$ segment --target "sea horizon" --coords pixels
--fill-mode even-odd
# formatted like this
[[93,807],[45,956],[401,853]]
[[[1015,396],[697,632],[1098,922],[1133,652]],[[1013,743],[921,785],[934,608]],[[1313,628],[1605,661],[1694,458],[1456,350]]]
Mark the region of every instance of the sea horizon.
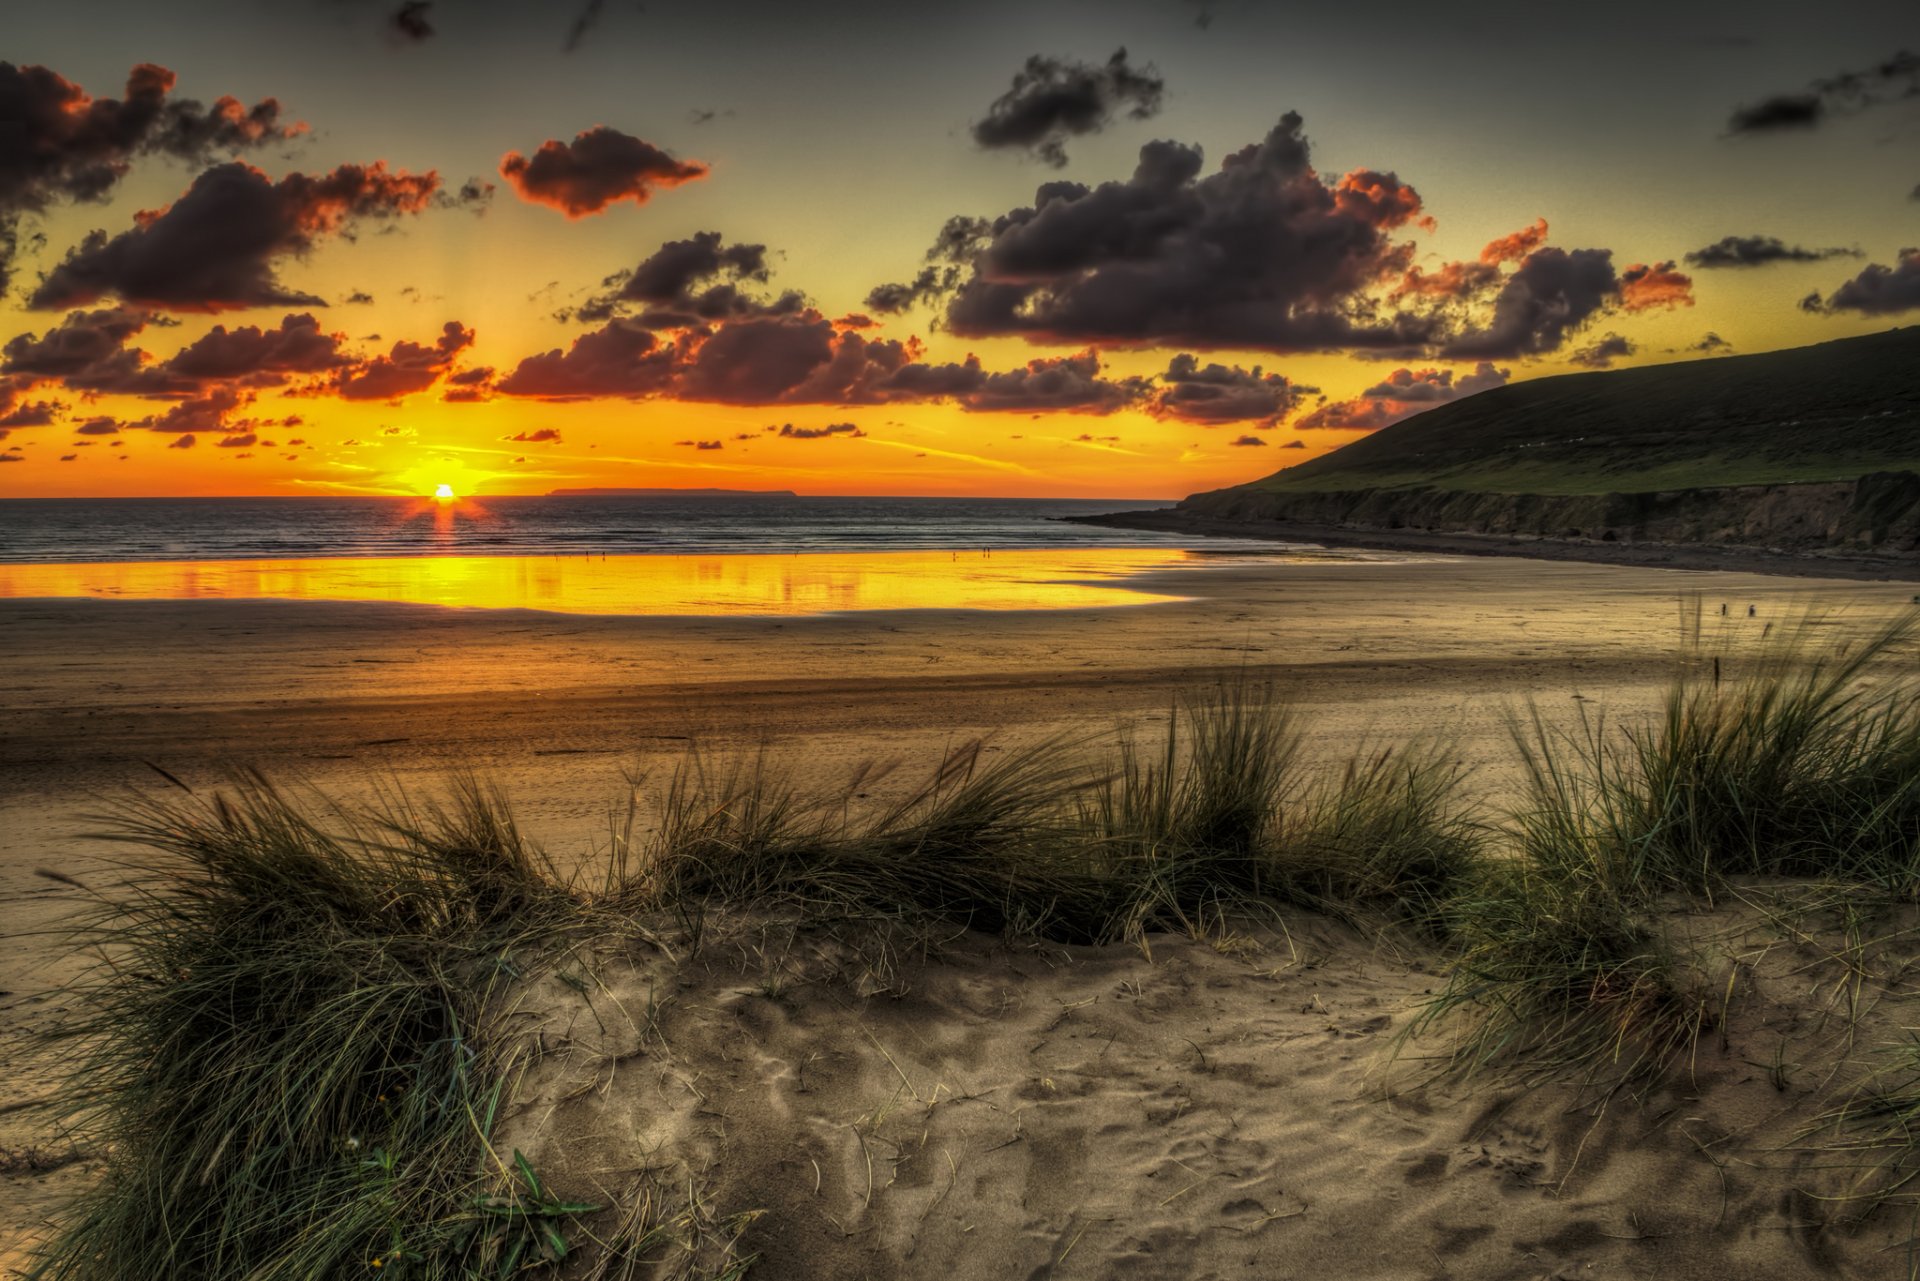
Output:
[[1166,500],[735,494],[486,495],[446,500],[392,496],[0,498],[0,563],[45,563],[452,556],[698,554],[987,550],[1184,545],[1192,536],[1109,529],[1066,522],[1070,517],[1167,506]]

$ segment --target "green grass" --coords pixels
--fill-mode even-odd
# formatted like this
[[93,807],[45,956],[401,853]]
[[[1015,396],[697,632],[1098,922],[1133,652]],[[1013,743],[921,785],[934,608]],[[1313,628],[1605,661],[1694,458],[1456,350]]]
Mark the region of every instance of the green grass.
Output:
[[[1337,492],[1380,487],[1425,487],[1490,493],[1591,494],[1816,480],[1850,480],[1870,472],[1920,468],[1920,329],[1907,328],[1782,351],[1528,380],[1442,405],[1247,486],[1276,492]],[[1737,453],[1725,447],[1730,438],[1741,442]]]

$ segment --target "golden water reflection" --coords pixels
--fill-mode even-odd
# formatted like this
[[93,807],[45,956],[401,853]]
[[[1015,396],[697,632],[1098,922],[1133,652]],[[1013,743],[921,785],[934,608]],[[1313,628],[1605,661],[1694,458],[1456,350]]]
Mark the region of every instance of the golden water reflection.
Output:
[[0,598],[82,597],[104,599],[260,599],[393,602],[471,608],[513,608],[600,615],[798,615],[848,611],[929,609],[1036,610],[1133,605],[1183,599],[1119,586],[1133,574],[1194,562],[1194,555],[1174,548],[1082,549],[792,554],[340,558],[0,565]]

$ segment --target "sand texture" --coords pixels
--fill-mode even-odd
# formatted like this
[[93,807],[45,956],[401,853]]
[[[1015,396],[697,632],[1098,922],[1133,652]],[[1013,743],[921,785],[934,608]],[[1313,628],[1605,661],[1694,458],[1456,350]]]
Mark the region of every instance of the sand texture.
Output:
[[[1154,730],[1178,691],[1227,676],[1271,680],[1299,706],[1311,753],[1340,758],[1363,742],[1440,735],[1496,794],[1513,770],[1507,719],[1529,698],[1554,718],[1643,715],[1675,669],[1682,600],[1698,593],[1713,623],[1757,632],[1813,603],[1865,624],[1908,602],[1908,586],[1516,560],[1432,559],[1204,567],[1154,575],[1149,589],[1191,599],[1119,609],[992,614],[920,611],[793,619],[640,619],[330,603],[11,601],[0,604],[8,687],[0,719],[0,1148],[8,1153],[0,1260],[8,1259],[96,1169],[100,1153],[72,1153],[45,1098],[57,1081],[31,1034],[57,1016],[78,961],[51,930],[70,891],[37,868],[99,884],[110,849],[84,835],[104,797],[167,786],[153,766],[203,789],[239,762],[355,800],[382,784],[426,790],[463,768],[502,783],[526,828],[562,858],[592,859],[633,772],[660,771],[688,750],[768,751],[793,762],[799,780],[836,784],[863,760],[927,762],[945,746],[981,736],[1004,748],[1046,737]],[[666,1041],[622,1068],[666,1101],[670,1070],[713,1083],[714,1116],[689,1089],[658,1114],[638,1094],[520,1119],[532,1147],[578,1138],[580,1176],[612,1180],[655,1165],[706,1178],[725,1211],[768,1210],[767,1276],[957,1275],[1354,1276],[1814,1275],[1829,1248],[1839,1275],[1903,1276],[1903,1256],[1808,1234],[1792,1180],[1748,1168],[1788,1122],[1756,1129],[1772,1046],[1735,1048],[1707,1091],[1610,1111],[1593,1135],[1567,1092],[1390,1094],[1373,1065],[1437,962],[1291,921],[1312,946],[1227,955],[1174,939],[1140,952],[1022,951],[964,938],[906,979],[903,996],[869,996],[802,957],[788,996],[768,1000],[753,965],[708,951],[695,963],[644,953],[607,962],[616,993],[667,984],[677,993]],[[598,1047],[539,1069],[591,1080]],[[853,1168],[862,1116],[875,1190]],[[643,1129],[651,1156],[617,1147]],[[1740,1158],[1713,1147],[1738,1132]]]
[[[1151,939],[1151,958],[1132,948],[1008,947],[977,934],[954,937],[878,976],[858,948],[774,922],[734,922],[681,961],[651,949],[584,959],[522,994],[522,1033],[535,1058],[501,1138],[568,1196],[632,1205],[644,1188],[669,1205],[694,1188],[718,1229],[730,1215],[760,1211],[739,1244],[769,1277],[1035,1278],[1667,1278],[1901,1277],[1910,1216],[1896,1209],[1853,1224],[1846,1206],[1819,1198],[1846,1187],[1852,1172],[1805,1150],[1800,1133],[1881,1044],[1920,1014],[1914,986],[1896,977],[1920,952],[1913,939],[1857,958],[1857,971],[1813,942],[1771,943],[1753,911],[1726,910],[1702,926],[1703,986],[1739,961],[1741,978],[1697,1064],[1650,1097],[1602,1099],[1567,1084],[1435,1084],[1431,1061],[1443,1037],[1401,1043],[1411,1010],[1436,983],[1432,957],[1303,918],[1214,945],[1166,935]],[[1866,976],[1858,1005],[1842,996],[1853,973]]]

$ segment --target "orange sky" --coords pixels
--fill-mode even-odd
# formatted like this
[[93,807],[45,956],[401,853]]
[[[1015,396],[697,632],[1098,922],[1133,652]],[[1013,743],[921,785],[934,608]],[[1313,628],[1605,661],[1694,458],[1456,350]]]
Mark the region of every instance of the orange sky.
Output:
[[[839,494],[1175,497],[1268,474],[1426,407],[1507,382],[1580,370],[1763,350],[1885,328],[1902,306],[1847,283],[1876,269],[1905,289],[1899,221],[1911,207],[1856,163],[1875,129],[1910,127],[1895,104],[1791,136],[1727,140],[1727,108],[1833,69],[1778,42],[1680,85],[1665,73],[1620,83],[1600,46],[1562,69],[1569,101],[1513,123],[1504,144],[1481,128],[1502,88],[1386,111],[1338,68],[1359,65],[1358,27],[1287,33],[1262,13],[1197,25],[1171,7],[1120,6],[1098,41],[1068,40],[1045,5],[1022,28],[952,36],[940,67],[887,69],[880,55],[932,38],[900,16],[843,36],[873,54],[874,99],[824,101],[814,75],[770,76],[760,60],[813,38],[782,37],[774,9],[742,49],[683,14],[560,48],[529,14],[402,39],[378,15],[232,12],[161,27],[143,10],[95,0],[32,18],[9,65],[36,149],[0,164],[0,229],[15,238],[0,326],[0,496],[542,492],[562,486],[709,486]],[[1276,94],[1256,54],[1304,41],[1321,50]],[[1044,116],[1034,79],[1090,103],[1095,123]],[[635,78],[669,27],[676,57]],[[1703,250],[1739,237],[1737,265]]]

